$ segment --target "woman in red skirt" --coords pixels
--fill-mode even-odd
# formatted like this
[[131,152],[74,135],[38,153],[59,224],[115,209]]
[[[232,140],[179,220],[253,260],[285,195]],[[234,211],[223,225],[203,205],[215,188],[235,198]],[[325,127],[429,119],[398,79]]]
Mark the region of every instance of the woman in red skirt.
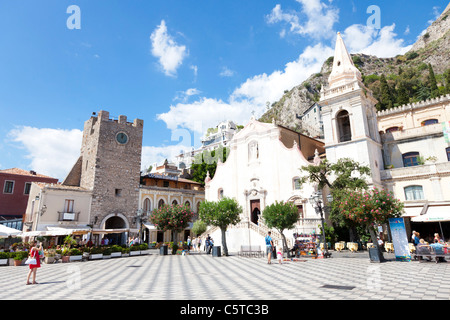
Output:
[[[30,248],[30,254],[29,252],[30,257],[35,259],[36,260],[36,264],[29,264],[29,268],[30,268],[27,279],[27,285],[33,284],[37,284],[36,279],[36,274],[37,268],[40,268],[40,263],[39,250],[35,242],[32,242]],[[33,281],[34,282],[30,283],[30,276],[33,275]]]

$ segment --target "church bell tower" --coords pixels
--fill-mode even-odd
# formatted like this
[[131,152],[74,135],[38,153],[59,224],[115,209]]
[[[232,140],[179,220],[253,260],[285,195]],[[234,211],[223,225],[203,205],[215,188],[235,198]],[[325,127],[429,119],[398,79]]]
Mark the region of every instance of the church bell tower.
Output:
[[322,116],[324,129],[325,145],[327,160],[333,163],[342,158],[350,158],[359,163],[370,167],[372,173],[368,180],[370,186],[382,187],[380,173],[384,166],[382,156],[382,149],[380,136],[378,132],[376,109],[377,100],[372,96],[372,92],[364,86],[360,72],[354,64],[347,50],[339,32],[337,37],[332,71],[328,80],[328,87],[322,87],[320,103],[322,107]]

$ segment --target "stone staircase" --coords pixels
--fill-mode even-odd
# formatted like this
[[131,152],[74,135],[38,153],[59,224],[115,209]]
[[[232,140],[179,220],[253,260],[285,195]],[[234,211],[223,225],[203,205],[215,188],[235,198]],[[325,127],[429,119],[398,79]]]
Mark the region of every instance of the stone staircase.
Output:
[[[229,226],[226,231],[229,231],[235,229],[249,229],[254,232],[261,237],[261,248],[264,244],[264,239],[268,232],[271,231],[271,234],[274,244],[277,248],[283,248],[282,236],[277,230],[268,228],[264,223],[262,217],[257,225],[249,220],[240,222],[235,225]],[[219,227],[214,226],[210,226],[201,236],[206,237],[207,233],[211,235],[217,232],[220,234],[221,232]],[[288,248],[293,248],[293,243],[291,237],[286,237],[287,244]],[[228,238],[227,241],[228,244]]]

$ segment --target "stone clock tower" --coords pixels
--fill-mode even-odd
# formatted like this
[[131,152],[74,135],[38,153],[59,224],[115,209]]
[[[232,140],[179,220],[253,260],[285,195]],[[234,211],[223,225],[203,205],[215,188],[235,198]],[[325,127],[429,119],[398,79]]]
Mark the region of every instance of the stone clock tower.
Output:
[[106,229],[137,228],[134,222],[138,208],[141,159],[143,130],[143,120],[136,119],[132,122],[127,122],[127,117],[122,115],[116,120],[110,120],[108,111],[100,111],[97,116],[93,116],[85,122],[80,157],[63,184],[67,185],[78,186],[84,189],[92,190],[92,197],[90,215],[90,222],[94,229]]
[[368,181],[371,186],[381,187],[380,170],[384,170],[381,141],[377,127],[376,105],[377,101],[370,90],[366,88],[362,82],[361,73],[355,66],[347,50],[339,32],[337,38],[332,71],[328,80],[329,84],[327,88],[322,87],[320,104],[322,108],[322,116],[324,128],[325,146],[327,159],[333,163],[342,158],[351,158],[356,161],[371,168],[372,174]]

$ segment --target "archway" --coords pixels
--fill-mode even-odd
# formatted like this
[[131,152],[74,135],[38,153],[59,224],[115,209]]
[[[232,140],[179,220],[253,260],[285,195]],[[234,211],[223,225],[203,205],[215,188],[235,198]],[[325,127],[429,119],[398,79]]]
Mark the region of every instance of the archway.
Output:
[[[127,228],[127,224],[122,217],[118,216],[111,216],[105,220],[104,229],[125,229]],[[120,233],[111,233],[104,235],[106,236],[103,237],[108,239],[108,244],[113,245],[119,245],[126,244],[126,234],[127,233],[124,232]]]
[[352,137],[351,131],[350,120],[350,116],[348,112],[349,111],[343,110],[336,115],[337,126],[338,132],[338,142],[342,142],[351,141]]
[[251,200],[250,203],[251,210],[251,214],[250,219],[252,223],[258,224],[259,218],[261,213],[260,210],[260,200]]

